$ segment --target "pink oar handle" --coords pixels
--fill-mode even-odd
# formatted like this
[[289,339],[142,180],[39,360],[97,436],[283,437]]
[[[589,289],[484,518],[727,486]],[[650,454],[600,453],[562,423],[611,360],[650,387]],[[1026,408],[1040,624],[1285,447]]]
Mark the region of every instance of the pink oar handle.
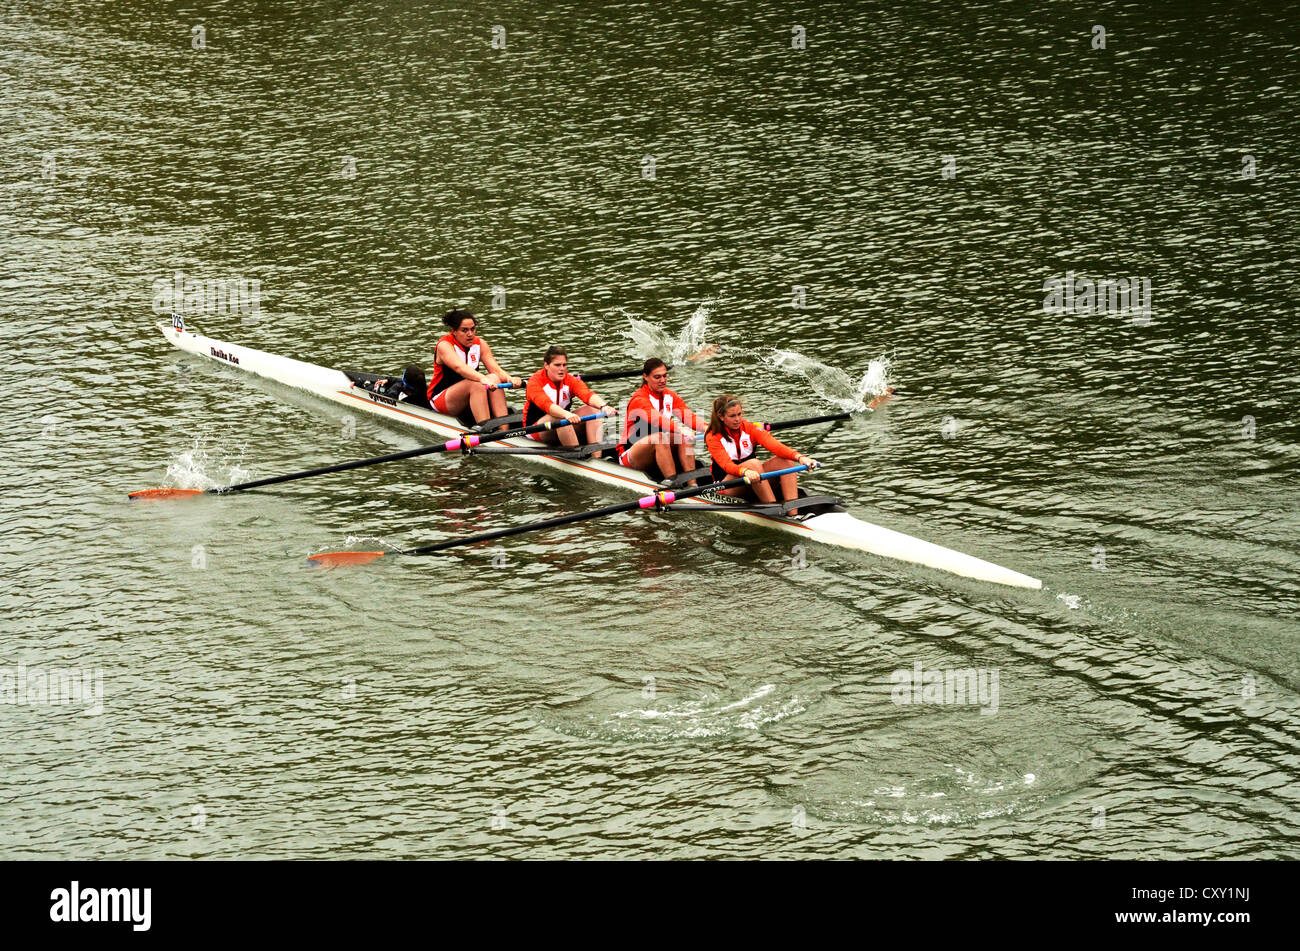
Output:
[[643,497],[638,502],[639,507],[643,509],[654,507],[659,504],[667,505],[676,500],[676,494],[672,492],[662,492],[654,495]]

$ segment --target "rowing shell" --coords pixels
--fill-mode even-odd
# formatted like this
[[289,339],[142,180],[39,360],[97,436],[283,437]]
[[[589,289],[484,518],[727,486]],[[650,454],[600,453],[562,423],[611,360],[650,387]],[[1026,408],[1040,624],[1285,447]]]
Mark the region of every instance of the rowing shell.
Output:
[[[1042,581],[1010,569],[835,511],[792,517],[740,510],[739,506],[706,502],[717,514],[780,530],[807,540],[860,551],[950,572],[965,577],[1029,589],[1041,589]],[[165,337],[177,348],[308,392],[343,405],[437,434],[444,439],[464,434],[467,430],[454,418],[394,400],[356,386],[343,372],[211,338],[162,323],[158,324]],[[517,457],[580,475],[621,490],[645,495],[663,488],[640,472],[602,459],[577,460],[540,453]],[[497,445],[536,449],[541,444],[524,436],[500,441]]]

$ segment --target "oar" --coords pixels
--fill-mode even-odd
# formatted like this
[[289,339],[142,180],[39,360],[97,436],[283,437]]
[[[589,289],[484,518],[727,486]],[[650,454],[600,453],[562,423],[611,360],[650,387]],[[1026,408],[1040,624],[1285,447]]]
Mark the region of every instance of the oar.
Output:
[[[592,374],[574,373],[575,377],[588,383],[595,381],[599,381],[633,377],[642,375],[642,370],[638,368],[624,371],[615,371]],[[719,349],[719,344],[710,344],[695,354],[686,358],[686,362],[696,362],[711,358],[716,355]],[[671,370],[675,364],[668,363],[665,368]]]
[[881,404],[891,399],[896,391],[895,387],[888,387],[885,392],[879,395],[867,404],[867,409],[873,411]]
[[[614,371],[592,374],[578,373],[572,374],[577,378],[587,383],[608,380],[638,376],[642,376],[642,370],[638,368],[624,371]],[[672,365],[668,363],[667,367],[671,369]]]
[[[489,442],[560,428],[572,425],[567,419],[545,421],[528,427],[485,434],[466,434],[445,443],[281,475],[239,484],[205,490],[170,488],[153,488],[130,493],[127,497],[134,500],[177,498],[205,494],[226,494],[336,472],[343,471],[440,452],[467,449]],[[602,411],[579,417],[580,422],[606,418]]]
[[[842,413],[764,423],[760,426],[767,431],[776,431],[827,422],[844,420],[852,418],[854,412],[840,412]],[[695,439],[700,440],[706,438],[706,434],[697,434]]]
[[848,412],[842,412],[835,414],[773,422],[763,424],[763,428],[767,431],[775,431],[833,421],[850,419],[854,413]]
[[[369,563],[388,554],[419,556],[432,554],[454,548],[640,509],[660,508],[682,499],[692,497],[706,492],[738,487],[746,483],[744,477],[736,477],[722,482],[671,491],[664,490],[638,499],[594,510],[561,516],[545,520],[443,541],[415,548],[389,552],[377,551],[357,551],[325,552],[309,556],[308,561],[316,565],[335,566]],[[808,470],[808,465],[800,465],[784,469],[761,473],[760,478],[764,480]]]
[[[851,412],[842,412],[840,413],[768,423],[763,424],[763,428],[768,431],[775,431],[827,422],[846,420],[851,418],[855,414]],[[892,397],[895,390],[891,387],[875,398],[867,405],[867,409],[873,411],[879,404]]]

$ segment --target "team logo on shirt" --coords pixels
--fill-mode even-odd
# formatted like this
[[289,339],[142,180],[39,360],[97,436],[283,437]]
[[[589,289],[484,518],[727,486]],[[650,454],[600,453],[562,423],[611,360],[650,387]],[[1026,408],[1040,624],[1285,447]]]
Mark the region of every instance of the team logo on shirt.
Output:
[[544,387],[544,392],[557,404],[562,408],[567,410],[572,400],[572,395],[568,385],[562,385],[557,389],[554,384],[547,383]]
[[753,440],[749,433],[742,431],[738,440],[734,441],[730,438],[724,438],[722,442],[732,460],[738,463],[754,454]]

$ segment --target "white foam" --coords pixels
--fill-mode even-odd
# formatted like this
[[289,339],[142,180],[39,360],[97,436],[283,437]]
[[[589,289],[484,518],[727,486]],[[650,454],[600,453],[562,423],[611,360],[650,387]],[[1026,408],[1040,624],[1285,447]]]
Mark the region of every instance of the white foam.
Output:
[[246,481],[251,471],[240,466],[243,454],[242,448],[237,459],[233,460],[221,450],[215,447],[210,450],[205,444],[205,435],[195,436],[192,447],[177,454],[169,464],[165,478],[165,484],[177,488],[207,490]]
[[888,356],[882,355],[871,361],[859,380],[855,382],[846,371],[794,351],[776,348],[766,359],[771,365],[786,372],[803,377],[821,399],[845,411],[864,411],[872,398],[884,394],[892,384],[891,379],[892,362]]

